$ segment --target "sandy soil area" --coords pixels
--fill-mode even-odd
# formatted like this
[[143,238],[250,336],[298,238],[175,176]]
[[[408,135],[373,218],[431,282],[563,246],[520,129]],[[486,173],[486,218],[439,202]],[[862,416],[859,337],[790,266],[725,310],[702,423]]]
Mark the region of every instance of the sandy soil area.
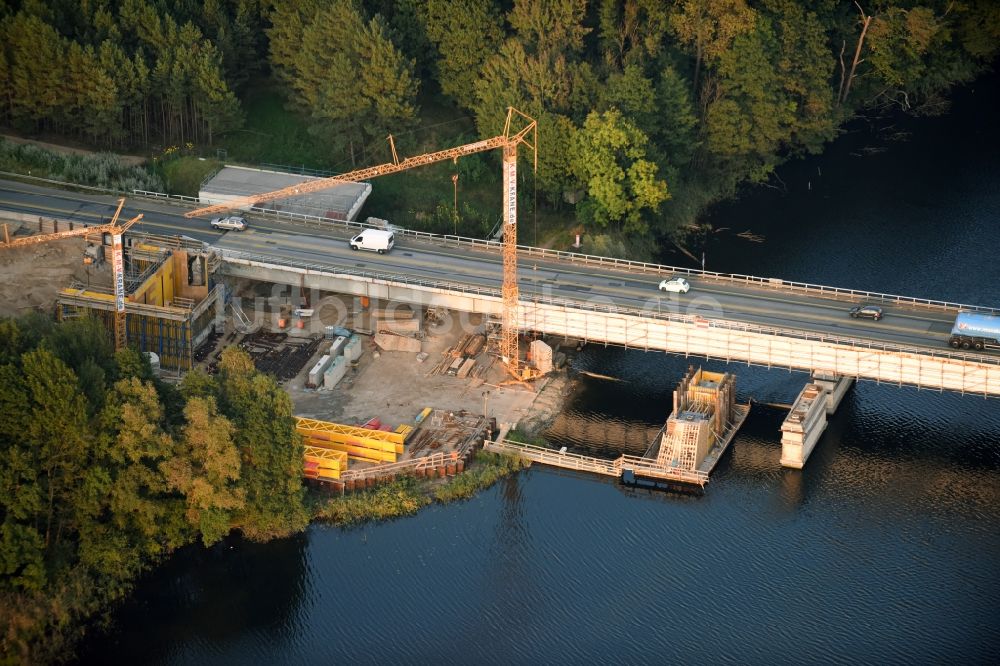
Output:
[[369,336],[363,336],[365,351],[356,368],[350,370],[343,380],[333,390],[316,390],[304,388],[309,367],[322,355],[322,348],[298,376],[285,387],[291,395],[297,414],[346,424],[361,423],[375,416],[390,424],[411,423],[425,406],[455,412],[464,410],[473,414],[486,414],[500,421],[516,421],[526,416],[537,394],[520,386],[499,386],[505,376],[497,363],[491,369],[484,381],[445,375],[428,375],[447,349],[456,343],[462,335],[462,331],[432,332],[422,339],[422,350],[429,355],[422,363],[413,352],[380,351],[375,358],[375,348]]
[[[11,249],[0,248],[0,317],[18,316],[34,309],[51,313],[59,290],[69,286],[75,278],[85,285],[88,280],[87,268],[82,263],[83,251],[87,243],[82,239],[76,238]],[[90,270],[90,280],[95,284],[110,284],[110,268],[106,262],[101,268]]]

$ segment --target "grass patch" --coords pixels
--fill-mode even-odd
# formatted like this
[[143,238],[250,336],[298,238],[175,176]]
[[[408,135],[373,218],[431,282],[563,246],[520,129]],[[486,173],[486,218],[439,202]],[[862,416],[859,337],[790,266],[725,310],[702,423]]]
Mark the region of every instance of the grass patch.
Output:
[[344,526],[375,520],[384,520],[412,514],[431,502],[423,484],[412,478],[406,477],[389,484],[379,486],[370,490],[316,501],[314,494],[313,517]]
[[446,483],[441,483],[406,477],[370,490],[340,496],[332,497],[316,492],[308,492],[306,502],[313,518],[341,526],[354,525],[370,521],[380,521],[410,515],[433,502],[444,503],[468,498],[480,491],[490,487],[498,480],[527,466],[525,462],[515,457],[478,451],[472,466]]
[[500,479],[527,467],[527,462],[517,457],[483,451],[477,451],[474,464],[469,469],[458,475],[448,483],[435,489],[433,498],[442,503],[469,498],[477,493],[490,487]]
[[73,184],[84,185],[125,192],[135,189],[157,191],[162,191],[163,183],[159,176],[145,167],[126,164],[117,154],[99,153],[82,155],[57,153],[31,144],[17,144],[0,138],[0,170],[37,177],[47,178]]
[[519,443],[533,445],[542,447],[551,448],[550,445],[544,437],[536,435],[535,436],[531,436],[526,433],[515,428],[508,431],[506,438],[508,440]]
[[158,168],[164,182],[167,192],[171,194],[197,197],[202,183],[208,175],[215,172],[222,167],[222,161],[191,156],[183,156],[161,163]]

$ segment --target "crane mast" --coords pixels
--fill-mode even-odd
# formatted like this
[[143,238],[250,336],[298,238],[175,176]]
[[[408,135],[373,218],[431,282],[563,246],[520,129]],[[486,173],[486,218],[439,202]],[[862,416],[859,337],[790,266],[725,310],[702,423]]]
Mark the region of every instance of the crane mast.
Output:
[[406,158],[399,161],[391,135],[389,139],[393,160],[387,163],[350,172],[334,177],[322,178],[269,192],[240,197],[187,212],[184,217],[190,218],[218,213],[322,190],[342,184],[360,181],[409,169],[499,148],[503,148],[502,167],[503,193],[503,233],[501,245],[502,251],[503,277],[501,292],[501,331],[499,352],[503,362],[515,380],[520,381],[531,377],[530,372],[521,369],[518,351],[519,292],[517,277],[517,168],[518,146],[522,144],[531,149],[533,156],[533,168],[537,171],[537,121],[513,107],[508,107],[503,133],[498,136],[452,148]]
[[4,225],[4,241],[0,247],[20,247],[73,237],[86,236],[97,233],[110,233],[112,238],[112,261],[115,295],[114,330],[115,350],[121,350],[127,345],[125,302],[124,263],[122,239],[125,232],[143,217],[142,213],[119,225],[118,219],[125,202],[125,198],[120,198],[115,212],[110,222],[106,224],[46,234],[36,235],[10,241],[7,225]]
[[503,147],[503,182],[504,200],[502,246],[503,280],[502,285],[502,313],[500,351],[501,360],[515,378],[520,378],[518,343],[518,320],[519,289],[517,278],[517,253],[516,249],[517,209],[517,145],[513,144]]

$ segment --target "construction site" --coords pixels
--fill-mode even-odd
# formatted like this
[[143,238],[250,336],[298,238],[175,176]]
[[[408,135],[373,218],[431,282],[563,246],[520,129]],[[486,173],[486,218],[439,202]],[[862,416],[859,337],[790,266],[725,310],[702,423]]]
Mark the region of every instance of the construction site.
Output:
[[[209,244],[182,237],[154,237],[131,229],[144,215],[119,222],[125,200],[121,198],[112,217],[95,224],[9,213],[2,222],[4,259],[23,275],[40,253],[25,253],[58,242],[65,248],[56,277],[69,282],[54,294],[55,318],[95,317],[105,324],[117,350],[129,345],[147,354],[155,372],[174,380],[198,366],[213,373],[223,349],[234,344],[245,350],[259,370],[273,375],[291,394],[305,448],[303,476],[345,491],[401,474],[440,475],[457,473],[484,438],[497,430],[496,420],[510,421],[525,415],[562,357],[541,339],[520,340],[517,317],[516,182],[517,149],[522,143],[535,151],[537,128],[534,120],[510,108],[502,136],[400,161],[390,136],[393,162],[334,177],[280,182],[268,192],[267,182],[281,174],[229,169],[244,175],[202,201],[212,204],[183,214],[191,218],[284,200],[315,199],[331,188],[348,186],[363,193],[339,219],[353,219],[371,188],[366,179],[493,149],[503,150],[504,216],[502,312],[491,319],[461,318],[461,325],[444,325],[441,308],[408,308],[332,293],[311,294],[302,288],[229,277],[217,272],[222,260]],[[49,306],[44,297],[13,308],[13,314]]]
[[154,367],[180,372],[194,368],[194,350],[210,336],[221,313],[223,288],[210,280],[212,254],[201,243],[153,237],[147,234],[125,234],[142,216],[120,223],[118,219],[124,202],[122,198],[109,222],[97,225],[5,212],[3,223],[3,262],[12,275],[47,273],[43,289],[24,298],[20,292],[25,287],[20,279],[5,282],[5,308],[12,316],[30,309],[47,310],[55,299],[54,315],[58,321],[91,315],[105,323],[118,349],[128,344],[149,355]]
[[[565,374],[551,373],[567,359],[556,341],[554,349],[542,340],[520,338],[525,356],[531,358],[532,349],[547,372],[530,386],[511,381],[498,355],[499,323],[474,315],[453,318],[438,310],[333,294],[313,294],[324,306],[306,309],[298,296],[257,296],[254,291],[267,291],[269,285],[240,283],[229,307],[238,311],[221,335],[208,339],[196,356],[211,373],[225,347],[234,343],[247,352],[259,370],[273,374],[291,396],[305,448],[304,476],[344,493],[404,475],[423,477],[459,474],[487,437],[499,431],[497,423],[536,417],[535,401],[553,402],[546,413],[551,420],[568,391]],[[337,313],[335,319],[323,315]]]
[[[60,241],[83,239],[78,265],[55,295],[55,318],[94,317],[104,322],[117,350],[129,345],[147,354],[155,371],[174,381],[196,367],[215,373],[222,351],[233,344],[246,351],[259,371],[272,375],[290,393],[304,447],[303,477],[344,493],[405,474],[439,476],[458,473],[480,445],[542,462],[618,476],[625,482],[662,479],[703,484],[747,412],[733,402],[734,378],[692,370],[675,393],[673,415],[644,457],[624,456],[613,462],[565,453],[553,464],[551,450],[505,443],[504,435],[519,422],[536,434],[546,427],[570,390],[566,377],[554,374],[567,360],[560,346],[570,340],[543,340],[520,323],[517,266],[517,146],[524,145],[536,152],[536,121],[510,108],[502,135],[470,144],[400,160],[390,137],[393,162],[332,177],[299,181],[269,192],[258,182],[245,193],[229,190],[210,205],[183,213],[184,218],[196,218],[304,196],[419,166],[502,148],[503,190],[502,278],[499,305],[486,313],[371,298],[372,283],[351,294],[341,291],[359,287],[348,282],[332,289],[307,288],[307,271],[298,272],[299,284],[275,284],[266,269],[245,275],[233,270],[242,260],[224,248],[181,236],[154,236],[131,229],[144,215],[119,222],[124,198],[108,221],[87,226],[64,220],[8,215],[3,227],[3,248],[7,256]],[[298,238],[276,235],[292,245]]]
[[425,478],[459,474],[486,437],[497,431],[497,423],[529,418],[539,396],[550,406],[546,414],[553,418],[566,390],[566,377],[551,372],[565,363],[565,354],[542,340],[518,336],[519,354],[538,377],[531,385],[513,380],[499,353],[501,326],[497,318],[426,308],[227,277],[218,272],[218,258],[202,243],[132,233],[116,235],[117,216],[105,225],[85,226],[58,219],[19,219],[5,215],[6,235],[0,259],[9,275],[29,275],[45,260],[51,273],[45,293],[19,287],[25,280],[4,281],[6,314],[13,317],[33,309],[52,312],[57,319],[92,316],[104,322],[112,339],[123,333],[125,343],[146,352],[162,380],[176,381],[194,367],[215,373],[222,350],[234,344],[247,352],[258,370],[272,375],[292,397],[304,446],[303,476],[336,491],[346,492],[407,474]]

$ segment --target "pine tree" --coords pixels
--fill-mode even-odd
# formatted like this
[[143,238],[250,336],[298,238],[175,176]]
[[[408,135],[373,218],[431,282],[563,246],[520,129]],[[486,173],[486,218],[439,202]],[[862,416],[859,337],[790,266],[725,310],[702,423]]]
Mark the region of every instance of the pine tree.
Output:
[[486,60],[498,50],[503,39],[502,19],[496,3],[490,0],[427,0],[427,33],[431,41],[435,44],[440,55],[437,65],[437,79],[444,94],[452,98],[462,107],[471,108],[477,103],[475,83]]

